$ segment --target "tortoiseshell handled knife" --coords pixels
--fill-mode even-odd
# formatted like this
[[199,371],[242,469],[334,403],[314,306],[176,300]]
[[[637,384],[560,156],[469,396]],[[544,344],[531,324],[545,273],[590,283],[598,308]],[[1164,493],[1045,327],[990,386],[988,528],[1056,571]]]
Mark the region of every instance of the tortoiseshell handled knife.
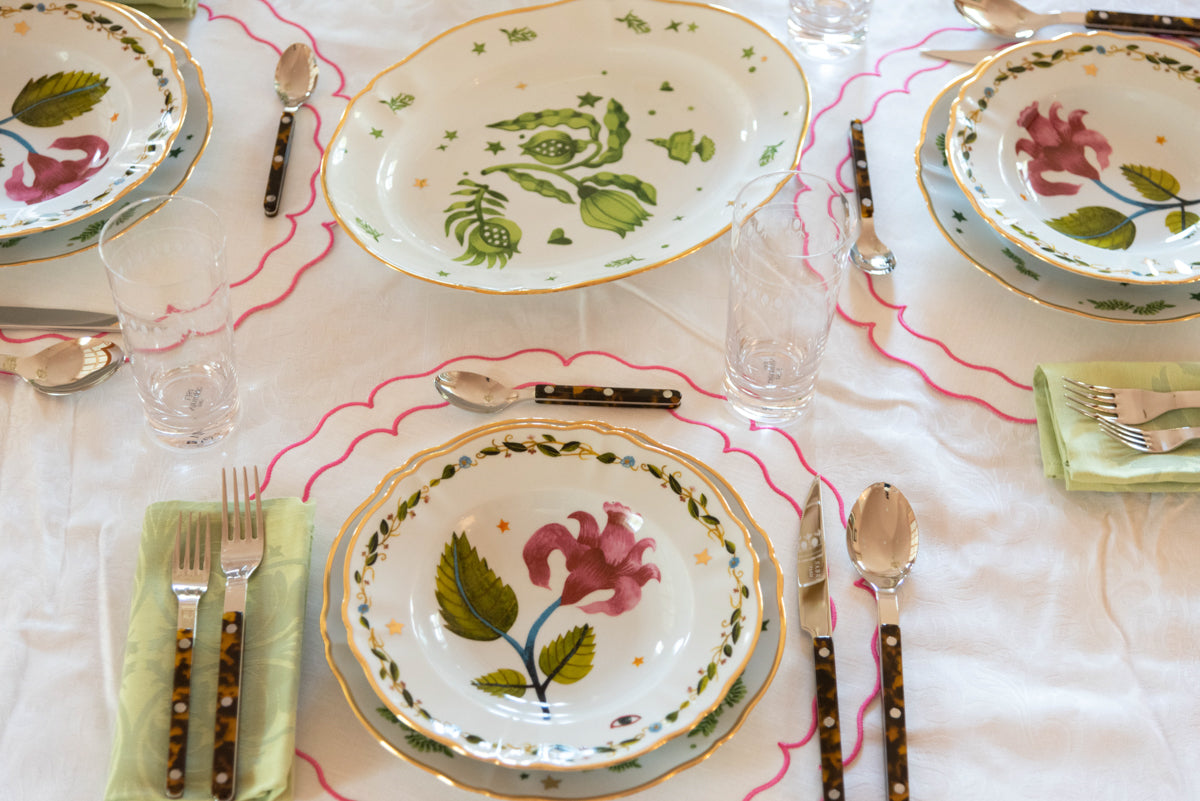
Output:
[[798,569],[800,625],[812,637],[816,683],[817,723],[821,753],[823,797],[826,801],[844,801],[844,786],[832,621],[827,578],[825,544],[821,507],[821,481],[819,476],[813,479],[806,500],[801,521],[798,551]]

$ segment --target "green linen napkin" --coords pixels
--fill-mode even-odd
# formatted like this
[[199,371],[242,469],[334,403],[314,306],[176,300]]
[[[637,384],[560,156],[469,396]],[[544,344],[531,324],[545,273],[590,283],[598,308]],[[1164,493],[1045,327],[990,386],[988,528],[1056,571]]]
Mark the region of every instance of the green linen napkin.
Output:
[[[1096,422],[1066,406],[1062,382],[1064,376],[1097,385],[1161,390],[1200,389],[1200,363],[1158,362],[1088,362],[1039,365],[1035,371],[1033,384],[1038,429],[1045,476],[1063,479],[1068,490],[1160,492],[1200,491],[1200,457],[1189,447],[1166,454],[1143,454],[1126,447],[1101,431]],[[1200,412],[1190,410],[1171,412],[1150,423],[1146,427],[1169,427],[1200,423]]]
[[[135,580],[106,801],[129,801],[161,798],[164,794],[177,605],[170,583],[169,564],[179,513],[196,512],[213,515],[212,566],[208,589],[200,604],[194,648],[185,798],[211,798],[211,773],[220,628],[224,591],[216,525],[220,503],[160,502],[146,510]],[[314,511],[313,505],[291,498],[263,500],[266,534],[264,559],[249,581],[239,728],[238,799],[261,801],[290,798],[296,710]]]
[[193,18],[197,9],[197,0],[153,0],[149,2],[143,2],[139,0],[127,0],[123,3],[156,19]]

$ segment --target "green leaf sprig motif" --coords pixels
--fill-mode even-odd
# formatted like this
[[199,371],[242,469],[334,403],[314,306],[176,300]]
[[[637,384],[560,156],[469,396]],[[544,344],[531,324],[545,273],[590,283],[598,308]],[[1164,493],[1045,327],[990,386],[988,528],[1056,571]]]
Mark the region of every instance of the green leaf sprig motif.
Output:
[[[518,147],[526,161],[504,163],[481,169],[480,176],[503,175],[523,191],[566,205],[578,205],[580,222],[589,227],[610,231],[623,238],[652,216],[645,206],[657,205],[656,187],[634,175],[603,169],[622,160],[630,136],[629,115],[619,101],[609,98],[602,118],[578,108],[557,108],[529,111],[490,124],[486,127],[523,136]],[[464,177],[453,194],[469,198],[446,207],[446,235],[453,235],[466,251],[456,259],[470,264],[502,267],[519,252],[518,247],[523,232],[520,224],[506,216],[508,198],[489,184]],[[711,158],[711,142],[706,142],[689,147],[689,157],[692,151]],[[551,237],[557,244],[569,244],[572,240],[564,231]],[[602,99],[589,94],[581,97],[581,104],[593,104]]]

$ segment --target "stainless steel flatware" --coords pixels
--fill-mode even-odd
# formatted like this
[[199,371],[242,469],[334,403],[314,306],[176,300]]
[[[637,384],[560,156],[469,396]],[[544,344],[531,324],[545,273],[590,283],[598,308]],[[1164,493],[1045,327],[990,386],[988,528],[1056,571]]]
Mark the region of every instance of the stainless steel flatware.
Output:
[[1170,452],[1189,442],[1200,439],[1200,427],[1182,427],[1158,429],[1148,429],[1120,422],[1112,416],[1095,411],[1068,397],[1066,401],[1068,407],[1096,421],[1102,431],[1114,439],[1134,450],[1146,453],[1165,453]]
[[185,785],[189,720],[191,708],[190,693],[198,603],[207,590],[210,566],[210,552],[211,520],[205,517],[203,535],[200,524],[190,512],[185,525],[184,516],[180,511],[171,564],[172,589],[178,601],[176,640],[168,744],[167,772],[165,794],[172,799],[182,797]]
[[1063,388],[1068,398],[1090,410],[1109,417],[1120,423],[1135,425],[1150,421],[1170,411],[1200,407],[1200,390],[1159,391],[1130,388],[1116,388],[1091,384],[1065,377],[1063,377]]
[[112,333],[120,331],[118,319],[115,315],[82,310],[28,307],[0,306],[0,329],[28,329],[78,331],[93,333]]
[[289,155],[295,115],[301,105],[309,99],[315,87],[318,77],[318,66],[314,53],[306,43],[295,43],[288,46],[281,55],[275,71],[275,86],[276,92],[284,106],[279,125],[264,200],[264,211],[267,216],[274,216],[278,213]]
[[861,576],[875,591],[879,621],[879,651],[888,801],[907,801],[909,794],[901,636],[897,590],[909,573],[917,555],[918,531],[915,515],[907,500],[898,489],[889,483],[879,482],[868,487],[857,499],[848,517],[846,536],[849,556]]
[[246,468],[242,468],[244,507],[239,507],[237,469],[232,470],[232,507],[229,502],[226,475],[222,471],[222,495],[221,568],[225,578],[224,606],[222,620],[212,778],[212,796],[218,801],[231,801],[236,792],[238,740],[243,648],[245,641],[245,618],[248,581],[262,560],[266,535],[261,499],[261,487],[256,466],[254,473],[254,516],[252,520],[250,486]]
[[1155,34],[1169,33],[1194,36],[1200,33],[1200,19],[1162,15],[1094,10],[1083,12],[1058,12],[1035,13],[1014,0],[954,0],[955,7],[968,21],[985,31],[1001,36],[1022,39],[1032,38],[1039,29],[1053,25],[1081,25],[1093,29],[1136,32]]
[[798,549],[798,574],[800,625],[812,638],[816,684],[816,698],[824,801],[843,801],[844,785],[836,670],[821,501],[821,481],[818,475],[810,486],[801,519]]
[[874,208],[862,120],[854,119],[850,125],[850,135],[853,167],[861,221],[860,234],[851,251],[851,260],[861,271],[874,275],[884,275],[893,271],[897,262],[892,250],[880,241],[875,231],[873,216]]
[[114,342],[87,337],[82,337],[59,342],[31,355],[22,357],[0,354],[0,371],[16,374],[40,392],[49,395],[64,395],[88,389],[111,377],[124,361],[124,353]]
[[470,411],[484,413],[496,413],[520,401],[532,400],[538,403],[575,405],[637,407],[670,409],[677,408],[682,401],[679,391],[668,389],[628,388],[542,384],[518,389],[509,387],[485,375],[468,371],[445,371],[435,376],[435,386],[439,394],[451,404]]

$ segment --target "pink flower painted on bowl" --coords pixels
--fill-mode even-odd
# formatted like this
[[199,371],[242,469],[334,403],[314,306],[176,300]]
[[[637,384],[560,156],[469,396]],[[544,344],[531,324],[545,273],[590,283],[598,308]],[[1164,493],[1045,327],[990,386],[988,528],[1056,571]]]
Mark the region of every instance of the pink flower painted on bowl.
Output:
[[1021,139],[1016,143],[1016,152],[1032,156],[1029,165],[1029,179],[1034,190],[1041,195],[1075,195],[1082,184],[1048,180],[1043,173],[1064,171],[1091,180],[1099,180],[1099,171],[1088,161],[1086,151],[1091,148],[1101,169],[1108,167],[1112,147],[1104,136],[1087,128],[1082,121],[1087,111],[1080,109],[1071,112],[1065,121],[1061,116],[1062,103],[1052,102],[1048,116],[1041,114],[1036,101],[1023,110],[1018,118],[1018,124],[1028,132],[1031,138]]
[[68,151],[82,151],[86,154],[81,158],[73,160],[60,160],[41,154],[29,152],[27,162],[33,173],[32,185],[25,185],[24,164],[16,164],[8,180],[4,183],[5,192],[10,199],[28,204],[35,204],[64,194],[79,186],[105,166],[109,147],[106,140],[92,134],[73,137],[63,137],[55,140],[49,147],[59,150]]
[[636,539],[635,532],[642,518],[620,502],[604,503],[607,521],[602,532],[594,516],[580,510],[569,515],[581,527],[577,538],[561,523],[550,523],[539,528],[526,543],[522,554],[534,585],[548,588],[550,579],[549,555],[557,549],[565,556],[568,575],[564,583],[561,602],[564,606],[574,604],[597,591],[612,590],[612,597],[580,606],[581,611],[591,614],[600,613],[616,616],[635,607],[641,598],[643,586],[652,579],[661,581],[661,572],[656,565],[642,562],[645,551],[656,547],[653,538]]

